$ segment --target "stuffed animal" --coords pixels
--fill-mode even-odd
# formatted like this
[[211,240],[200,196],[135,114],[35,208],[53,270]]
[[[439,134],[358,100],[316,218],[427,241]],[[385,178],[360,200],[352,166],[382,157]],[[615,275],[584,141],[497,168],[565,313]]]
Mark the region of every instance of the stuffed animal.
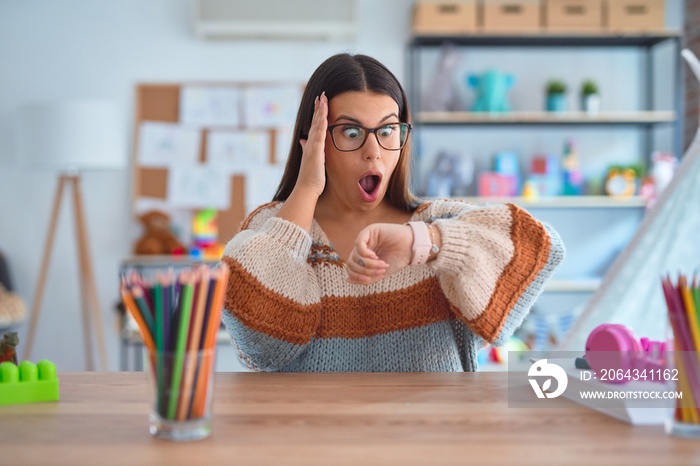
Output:
[[472,108],[473,112],[507,112],[511,110],[508,100],[507,91],[511,88],[514,83],[514,76],[494,70],[487,70],[481,75],[477,75],[473,74],[468,76],[468,82],[471,87],[475,88],[477,93],[476,100]]
[[656,195],[660,194],[670,183],[674,175],[677,164],[677,160],[673,154],[658,152],[659,151],[653,153],[652,158],[653,163],[651,171],[651,175],[655,184]]
[[139,217],[144,227],[144,234],[136,243],[134,249],[135,254],[140,255],[163,255],[184,254],[186,250],[183,245],[172,232],[170,228],[170,218],[165,212],[154,210],[145,213]]
[[651,173],[641,181],[640,195],[646,199],[648,209],[652,208],[655,204],[660,193],[670,184],[675,172],[677,164],[677,160],[673,154],[656,151],[652,156],[652,164]]

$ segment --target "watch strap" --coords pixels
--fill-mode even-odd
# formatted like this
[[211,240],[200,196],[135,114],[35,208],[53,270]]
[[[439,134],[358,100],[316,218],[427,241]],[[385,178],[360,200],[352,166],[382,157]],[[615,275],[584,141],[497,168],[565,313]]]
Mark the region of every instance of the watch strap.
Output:
[[411,227],[413,233],[412,256],[411,265],[416,265],[425,264],[429,258],[432,247],[432,243],[427,224],[421,221],[415,221],[406,223]]

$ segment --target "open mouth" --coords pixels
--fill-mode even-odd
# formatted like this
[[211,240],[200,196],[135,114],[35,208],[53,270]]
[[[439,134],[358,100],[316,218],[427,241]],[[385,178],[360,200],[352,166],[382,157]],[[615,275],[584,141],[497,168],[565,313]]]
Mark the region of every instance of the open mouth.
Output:
[[359,179],[358,184],[360,194],[364,202],[373,203],[378,199],[382,177],[382,172],[372,171],[366,173]]
[[360,179],[359,183],[361,188],[368,194],[373,193],[378,187],[381,180],[380,176],[376,175],[367,175]]

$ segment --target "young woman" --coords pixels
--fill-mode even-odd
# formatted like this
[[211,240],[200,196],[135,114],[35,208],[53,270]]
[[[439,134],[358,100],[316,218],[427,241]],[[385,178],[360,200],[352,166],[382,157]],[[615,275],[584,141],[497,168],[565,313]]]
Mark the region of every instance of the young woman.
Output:
[[285,173],[272,203],[261,206],[246,219],[241,230],[227,245],[223,259],[231,268],[223,319],[243,362],[253,370],[268,371],[477,371],[476,354],[486,341],[496,345],[504,344],[523,320],[565,251],[557,233],[515,205],[477,206],[454,200],[418,203],[409,190],[410,140],[411,125],[406,95],[395,76],[383,65],[369,56],[342,54],[327,59],[311,76],[301,101]]

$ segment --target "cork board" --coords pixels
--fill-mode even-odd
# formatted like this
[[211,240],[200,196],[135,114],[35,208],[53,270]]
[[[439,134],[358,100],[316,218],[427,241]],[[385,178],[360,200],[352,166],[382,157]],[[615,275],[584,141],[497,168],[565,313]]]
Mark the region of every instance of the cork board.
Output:
[[[136,86],[135,95],[134,136],[132,152],[132,164],[133,180],[132,203],[134,214],[138,214],[137,204],[140,199],[153,199],[168,203],[168,180],[170,168],[166,166],[148,166],[142,163],[138,153],[141,134],[141,127],[144,122],[180,123],[181,92],[184,86],[211,87],[233,87],[244,89],[256,86],[290,86],[290,83],[207,83],[198,82],[194,83],[173,83],[159,84],[143,83]],[[241,223],[249,213],[246,208],[246,176],[239,174],[232,174],[228,208],[218,211],[218,223],[219,227],[218,238],[220,243],[224,244],[238,232]],[[269,147],[268,162],[272,164],[277,162],[276,132],[280,130],[271,126],[263,128],[253,128],[258,132],[263,131],[269,133]],[[217,126],[213,128],[205,125],[198,129],[201,133],[201,143],[199,149],[199,162],[206,163],[207,145],[207,134],[211,129],[222,130],[228,129]],[[242,120],[239,124],[228,128],[233,130],[249,130]],[[291,84],[302,90],[303,84]]]

